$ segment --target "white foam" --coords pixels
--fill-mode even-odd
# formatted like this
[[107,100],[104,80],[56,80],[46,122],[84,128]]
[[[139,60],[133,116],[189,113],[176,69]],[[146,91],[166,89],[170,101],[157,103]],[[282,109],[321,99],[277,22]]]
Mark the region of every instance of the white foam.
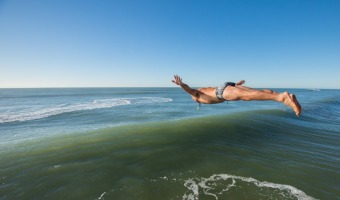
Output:
[[108,194],[105,192],[103,193],[102,193],[100,197],[97,199],[100,200],[104,197],[104,195]]
[[141,104],[164,103],[173,101],[169,98],[155,97],[144,97],[140,98],[120,98],[102,99],[98,99],[91,102],[78,103],[69,105],[64,104],[54,105],[36,110],[30,110],[30,109],[23,111],[17,111],[7,112],[3,114],[0,114],[0,123],[12,122],[19,121],[24,121],[40,119],[71,112],[90,110],[97,109],[105,108],[109,108],[117,106],[122,106],[132,104]]
[[184,186],[188,188],[188,189],[193,192],[189,194],[184,194],[183,199],[188,200],[198,200],[199,196],[199,186],[194,180],[190,179],[188,180],[184,183]]
[[[202,190],[204,195],[213,196],[217,200],[219,195],[221,195],[229,190],[234,187],[238,187],[238,189],[244,187],[239,184],[245,183],[254,185],[260,189],[265,189],[263,188],[278,190],[282,192],[282,197],[286,197],[285,196],[284,192],[287,192],[290,196],[294,196],[296,198],[300,200],[313,200],[314,198],[306,194],[302,191],[292,186],[288,185],[267,182],[265,181],[262,182],[250,177],[245,177],[237,176],[226,174],[215,174],[207,178],[201,178],[189,179],[185,181],[184,185],[189,191],[189,195],[188,192],[183,195],[183,200],[199,200],[199,191]],[[231,183],[224,182],[224,188],[222,191],[218,192],[215,191],[217,187],[217,182],[222,180],[225,181],[231,181]],[[246,191],[248,188],[242,188]],[[215,192],[210,192],[213,191]]]

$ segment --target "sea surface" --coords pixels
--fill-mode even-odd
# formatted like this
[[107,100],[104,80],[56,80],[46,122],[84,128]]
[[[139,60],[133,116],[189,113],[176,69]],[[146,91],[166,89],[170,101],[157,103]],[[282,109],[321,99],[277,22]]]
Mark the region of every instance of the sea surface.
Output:
[[280,103],[268,101],[233,101],[212,105],[204,105],[198,110],[198,104],[191,100],[190,96],[179,88],[54,88],[50,89],[0,89],[0,200],[25,199],[77,199],[102,200],[106,199],[123,200],[149,200],[178,199],[182,200],[269,199],[340,199],[340,90],[274,89],[279,92],[288,91],[295,94],[303,107],[302,116],[296,117],[292,110]]

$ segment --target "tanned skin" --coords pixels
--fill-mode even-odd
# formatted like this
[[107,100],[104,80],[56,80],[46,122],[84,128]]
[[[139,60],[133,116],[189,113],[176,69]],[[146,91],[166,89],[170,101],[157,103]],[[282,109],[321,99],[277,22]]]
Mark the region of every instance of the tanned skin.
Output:
[[235,86],[228,86],[224,89],[223,96],[224,100],[221,100],[216,97],[216,87],[208,87],[193,89],[186,84],[182,82],[182,78],[178,75],[174,75],[172,82],[179,86],[185,91],[190,94],[193,100],[199,103],[208,104],[212,104],[221,103],[225,101],[239,101],[237,100],[250,101],[256,100],[263,101],[274,101],[282,103],[291,108],[296,114],[298,117],[301,113],[302,109],[295,95],[287,92],[280,93],[267,89],[261,90],[253,89],[242,85],[246,82],[243,80],[239,81]]

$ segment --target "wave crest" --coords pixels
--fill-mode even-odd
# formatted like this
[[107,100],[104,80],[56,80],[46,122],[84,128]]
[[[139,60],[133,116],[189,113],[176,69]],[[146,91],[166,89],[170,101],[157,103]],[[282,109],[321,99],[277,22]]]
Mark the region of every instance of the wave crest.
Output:
[[142,97],[140,98],[122,98],[100,99],[94,100],[91,102],[80,103],[70,104],[72,105],[64,104],[55,105],[48,107],[42,108],[38,110],[29,109],[25,111],[14,111],[4,114],[0,114],[0,123],[14,122],[19,121],[26,121],[40,119],[62,114],[80,111],[92,110],[97,109],[108,108],[133,104],[141,104],[164,103],[173,101],[169,98],[155,97]]

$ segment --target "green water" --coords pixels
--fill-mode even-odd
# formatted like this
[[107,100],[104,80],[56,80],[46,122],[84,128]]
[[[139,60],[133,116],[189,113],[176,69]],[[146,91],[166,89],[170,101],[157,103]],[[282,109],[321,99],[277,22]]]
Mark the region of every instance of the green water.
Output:
[[[334,160],[328,162],[324,156],[320,157],[318,153],[323,151],[322,143],[332,144],[332,141],[326,138],[320,142],[317,130],[312,130],[292,122],[287,127],[287,121],[281,121],[290,114],[279,111],[261,111],[263,112],[242,113],[224,116],[219,116],[168,122],[116,127],[89,132],[61,136],[47,137],[42,139],[1,147],[0,195],[1,199],[191,199],[278,199],[298,199],[292,194],[283,190],[267,188],[252,184],[246,181],[237,181],[234,187],[231,179],[225,180],[219,178],[207,180],[213,175],[226,174],[255,179],[259,181],[292,186],[303,192],[308,196],[320,199],[335,199],[339,197],[338,183],[340,179],[337,166]],[[194,194],[189,187],[189,181],[203,182],[213,189],[207,189],[202,188],[198,189],[198,194]],[[228,191],[224,191],[228,184],[233,186]],[[325,152],[330,155],[335,152]]]

